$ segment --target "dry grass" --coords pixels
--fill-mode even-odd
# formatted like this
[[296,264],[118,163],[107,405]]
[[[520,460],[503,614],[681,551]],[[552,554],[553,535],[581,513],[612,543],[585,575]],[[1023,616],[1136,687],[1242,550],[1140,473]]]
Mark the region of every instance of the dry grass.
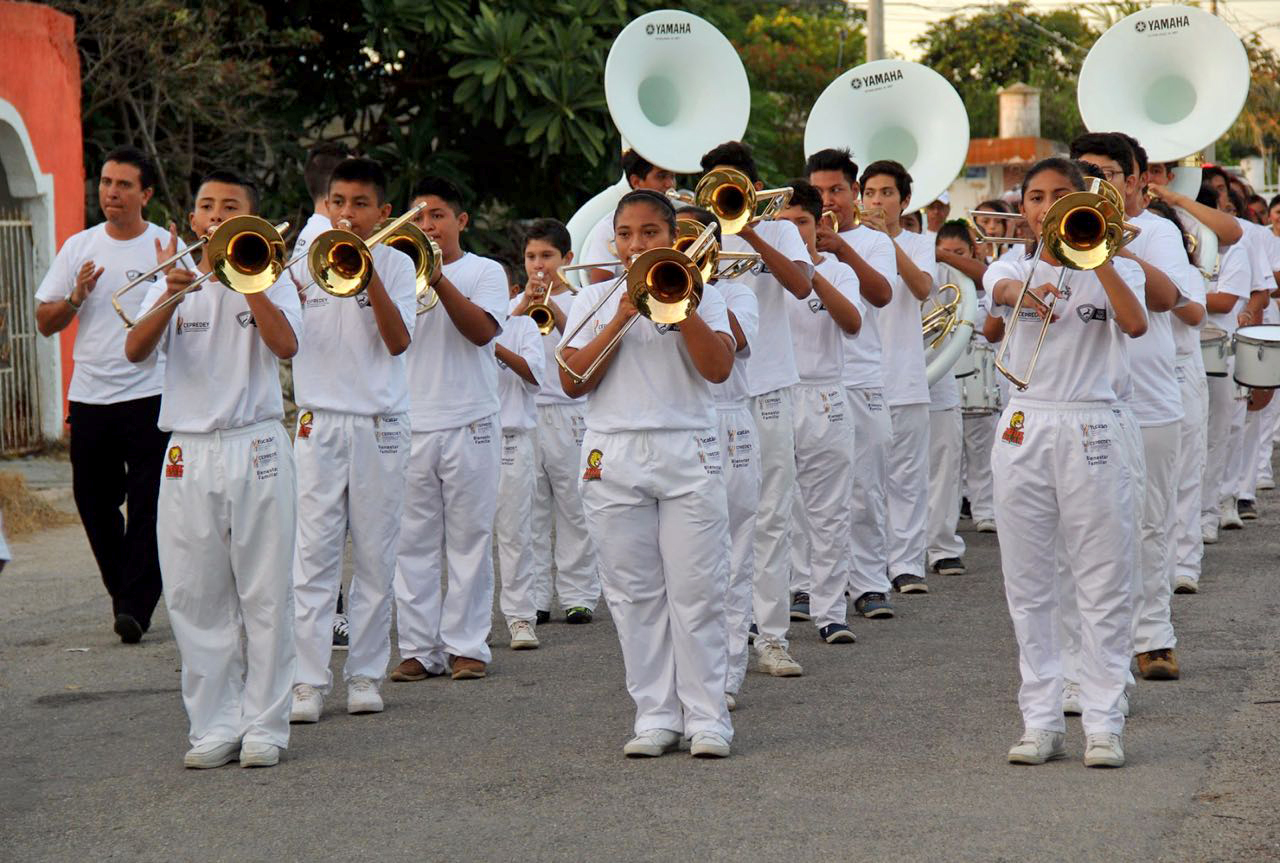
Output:
[[47,528],[77,523],[78,519],[74,514],[58,509],[28,489],[24,476],[14,473],[0,473],[0,510],[3,514],[3,528],[7,537],[12,538]]

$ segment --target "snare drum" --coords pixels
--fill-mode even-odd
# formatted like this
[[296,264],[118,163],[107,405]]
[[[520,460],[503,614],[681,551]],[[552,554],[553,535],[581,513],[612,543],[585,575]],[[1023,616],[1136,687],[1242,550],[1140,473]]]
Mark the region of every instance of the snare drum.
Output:
[[1242,327],[1235,333],[1235,357],[1234,378],[1236,382],[1248,388],[1269,389],[1280,387],[1280,325],[1264,325]]
[[1001,393],[996,376],[997,372],[995,365],[995,351],[989,344],[973,341],[970,346],[975,368],[975,372],[960,379],[962,416],[976,417],[1001,412]]
[[974,356],[975,344],[978,337],[975,335],[970,341],[961,355],[953,367],[952,372],[953,377],[958,378],[965,378],[974,375],[977,371]]
[[1228,335],[1224,330],[1210,326],[1205,326],[1200,333],[1200,342],[1206,376],[1215,377],[1225,377],[1229,374],[1228,357],[1230,353],[1230,343]]

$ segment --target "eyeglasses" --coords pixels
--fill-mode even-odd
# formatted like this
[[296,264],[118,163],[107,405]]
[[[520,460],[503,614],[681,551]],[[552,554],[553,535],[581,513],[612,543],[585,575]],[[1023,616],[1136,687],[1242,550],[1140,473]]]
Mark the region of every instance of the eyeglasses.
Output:
[[1104,179],[1113,184],[1118,179],[1123,180],[1125,175],[1122,169],[1115,169],[1109,170],[1105,169],[1101,169]]

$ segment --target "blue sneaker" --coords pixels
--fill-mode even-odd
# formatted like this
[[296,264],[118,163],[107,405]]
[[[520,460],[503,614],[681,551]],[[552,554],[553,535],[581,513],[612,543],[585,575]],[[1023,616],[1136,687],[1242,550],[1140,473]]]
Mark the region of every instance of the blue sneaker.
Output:
[[749,628],[747,638],[748,644],[753,645],[759,633],[757,625],[752,623]]
[[869,619],[892,619],[895,615],[894,609],[884,593],[877,592],[865,592],[854,601],[854,608],[856,612]]
[[811,620],[810,607],[810,597],[808,593],[803,591],[799,591],[792,594],[792,599],[790,607],[790,619],[793,621],[807,621]]
[[848,626],[842,623],[833,623],[823,627],[819,631],[819,635],[829,644],[850,644],[856,642],[856,638]]

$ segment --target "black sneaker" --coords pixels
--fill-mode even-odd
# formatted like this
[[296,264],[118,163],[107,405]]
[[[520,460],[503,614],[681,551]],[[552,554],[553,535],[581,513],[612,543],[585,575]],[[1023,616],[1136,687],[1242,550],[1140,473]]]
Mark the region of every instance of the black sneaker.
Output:
[[747,638],[748,644],[753,645],[759,633],[757,625],[752,623],[749,628]]
[[803,591],[798,591],[792,594],[790,609],[790,620],[795,621],[807,621],[811,620],[810,607],[810,597],[808,593]]
[[892,584],[895,591],[904,594],[916,593],[927,594],[929,590],[924,577],[911,574],[902,574],[892,579]]
[[868,619],[890,619],[894,617],[895,613],[885,594],[877,592],[866,592],[859,596],[854,603],[855,611]]
[[334,616],[332,631],[332,647],[336,650],[349,650],[349,629],[347,617],[345,613],[339,613]]
[[936,561],[931,568],[932,571],[940,575],[960,575],[966,573],[966,568],[963,562],[957,558],[948,558]]
[[133,616],[125,613],[116,614],[114,625],[114,632],[119,635],[123,644],[138,644],[143,636],[143,628]]
[[566,623],[571,624],[589,624],[592,620],[592,611],[584,607],[572,607],[566,610]]
[[971,519],[971,509],[970,502],[967,498],[962,498],[960,510],[960,517],[963,519]]
[[541,625],[546,624],[550,621],[551,615],[550,611],[542,610],[537,610],[535,615],[536,625]]
[[850,644],[856,642],[856,638],[848,626],[842,623],[832,623],[819,629],[819,636],[829,644]]
[[1239,499],[1237,502],[1237,513],[1242,520],[1256,520],[1259,518],[1255,500]]

